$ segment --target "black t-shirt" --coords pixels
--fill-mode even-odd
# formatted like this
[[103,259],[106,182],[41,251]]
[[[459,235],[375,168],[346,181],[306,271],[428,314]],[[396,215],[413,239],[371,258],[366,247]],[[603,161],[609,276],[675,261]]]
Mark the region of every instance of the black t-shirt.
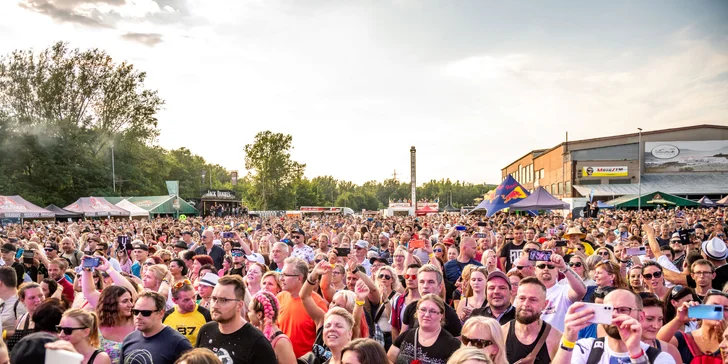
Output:
[[461,347],[461,342],[455,338],[446,330],[441,330],[439,335],[435,342],[429,347],[422,346],[418,343],[416,344],[417,350],[417,355],[415,358],[415,333],[419,330],[414,328],[406,331],[397,337],[392,345],[399,348],[400,352],[395,361],[395,364],[409,364],[416,359],[425,364],[445,364],[450,356]]
[[661,247],[664,246],[669,246],[670,238],[671,237],[664,239],[660,237],[656,237],[656,239]]
[[164,326],[162,330],[154,336],[148,337],[144,337],[140,331],[136,330],[125,337],[122,346],[120,364],[150,363],[159,364],[172,364],[185,352],[192,348],[190,343],[185,337],[175,330],[168,326]]
[[222,265],[224,260],[225,252],[220,246],[213,245],[209,253],[204,245],[195,249],[195,254],[209,255],[212,259],[217,270],[222,269]]
[[227,275],[240,275],[238,276],[243,277],[245,276],[244,267],[239,268],[235,268],[233,267],[228,271]]
[[[449,332],[453,337],[457,337],[461,335],[462,324],[455,310],[450,305],[445,305],[445,330]],[[410,329],[418,327],[418,322],[415,316],[417,309],[417,304],[419,300],[415,301],[412,301],[405,309],[403,320],[403,324],[407,325]]]
[[220,334],[218,322],[209,322],[200,329],[195,347],[210,349],[221,360],[223,364],[243,364],[266,363],[276,363],[277,361],[275,353],[270,343],[260,331],[247,322],[241,328],[235,332],[230,334]]
[[471,313],[470,317],[478,316],[482,316],[492,318],[498,320],[500,325],[504,325],[514,319],[515,319],[515,315],[516,311],[514,306],[512,304],[501,316],[500,318],[493,316],[492,312],[489,306],[481,308],[474,309]]
[[506,267],[503,267],[505,272],[510,271],[513,266],[513,263],[519,258],[523,248],[523,242],[519,245],[514,244],[513,242],[509,242],[503,246],[500,256],[506,258]]
[[25,269],[24,264],[18,262],[14,262],[11,267],[16,271],[17,281],[17,286],[19,287],[24,281],[24,277]]

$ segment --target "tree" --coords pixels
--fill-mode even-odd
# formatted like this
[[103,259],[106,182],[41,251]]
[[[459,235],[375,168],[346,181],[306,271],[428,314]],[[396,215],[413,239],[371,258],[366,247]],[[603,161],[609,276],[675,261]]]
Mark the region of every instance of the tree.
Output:
[[259,198],[253,199],[253,205],[264,210],[271,209],[285,209],[293,206],[294,182],[300,180],[303,175],[305,165],[292,160],[290,154],[292,148],[292,136],[267,131],[257,133],[253,143],[245,145],[245,166],[252,178],[255,191],[259,193]]

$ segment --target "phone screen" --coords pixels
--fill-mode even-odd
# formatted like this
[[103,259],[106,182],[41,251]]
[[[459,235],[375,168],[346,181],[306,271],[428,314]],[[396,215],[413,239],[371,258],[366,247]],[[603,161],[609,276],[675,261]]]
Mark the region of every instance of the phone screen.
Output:
[[529,253],[529,260],[536,261],[550,261],[551,256],[552,252],[550,251],[531,250]]

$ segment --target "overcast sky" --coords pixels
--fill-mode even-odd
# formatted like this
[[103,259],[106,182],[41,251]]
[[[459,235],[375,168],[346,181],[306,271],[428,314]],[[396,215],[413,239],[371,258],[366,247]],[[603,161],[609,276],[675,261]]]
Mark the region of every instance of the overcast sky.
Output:
[[641,126],[645,131],[696,124],[728,124],[728,1],[524,1],[449,0],[437,1],[398,0],[1,0],[0,5],[0,54],[20,48],[42,49],[61,39],[73,47],[105,49],[116,61],[127,60],[148,73],[147,86],[158,90],[167,103],[159,116],[161,133],[158,143],[165,148],[187,147],[207,160],[245,173],[243,148],[259,131],[270,130],[293,135],[293,159],[307,164],[306,176],[328,175],[358,183],[389,178],[395,169],[404,181],[409,181],[409,147],[417,146],[418,182],[443,178],[473,182],[500,182],[500,169],[532,149],[549,148],[563,141],[566,130],[571,140],[634,132]]

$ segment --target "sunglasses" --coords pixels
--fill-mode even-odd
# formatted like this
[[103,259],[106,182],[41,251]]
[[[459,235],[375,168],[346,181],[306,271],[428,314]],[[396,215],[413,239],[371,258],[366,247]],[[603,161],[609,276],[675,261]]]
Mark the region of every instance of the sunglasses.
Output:
[[719,290],[713,289],[712,289],[707,292],[707,293],[704,300],[703,301],[707,300],[707,297],[713,295],[719,295],[728,298],[728,293],[725,293]]
[[59,334],[63,333],[66,335],[70,335],[76,330],[82,330],[87,328],[85,327],[64,327],[57,325],[56,328],[57,333]]
[[571,267],[582,267],[582,263],[580,262],[570,262],[567,264]]
[[598,253],[599,255],[604,256],[609,256],[609,252],[607,251],[602,251]]
[[435,248],[437,249],[433,249],[433,252],[437,252],[438,253],[443,252],[443,250],[439,248]]
[[383,279],[390,280],[393,278],[389,275],[381,274],[377,277],[380,279]]
[[244,255],[243,252],[239,251],[231,251],[231,256],[234,257],[242,257]]
[[417,279],[417,275],[415,274],[413,275],[405,274],[404,277],[406,280],[412,279],[413,280]]
[[489,346],[493,344],[494,343],[490,340],[478,339],[472,339],[467,337],[463,335],[461,335],[462,341],[465,346],[472,346],[479,349],[482,349]]
[[138,316],[136,315],[140,314],[144,317],[150,317],[152,313],[158,312],[158,310],[144,310],[132,309],[131,312],[133,316]]
[[544,269],[548,267],[548,269],[554,269],[555,267],[554,265],[550,264],[539,264],[535,266],[540,269]]
[[643,274],[643,277],[648,280],[652,279],[653,277],[653,275],[656,279],[661,277],[662,276],[662,272],[659,271],[652,274]]
[[517,266],[515,267],[519,270],[521,270],[527,267],[525,266]]

